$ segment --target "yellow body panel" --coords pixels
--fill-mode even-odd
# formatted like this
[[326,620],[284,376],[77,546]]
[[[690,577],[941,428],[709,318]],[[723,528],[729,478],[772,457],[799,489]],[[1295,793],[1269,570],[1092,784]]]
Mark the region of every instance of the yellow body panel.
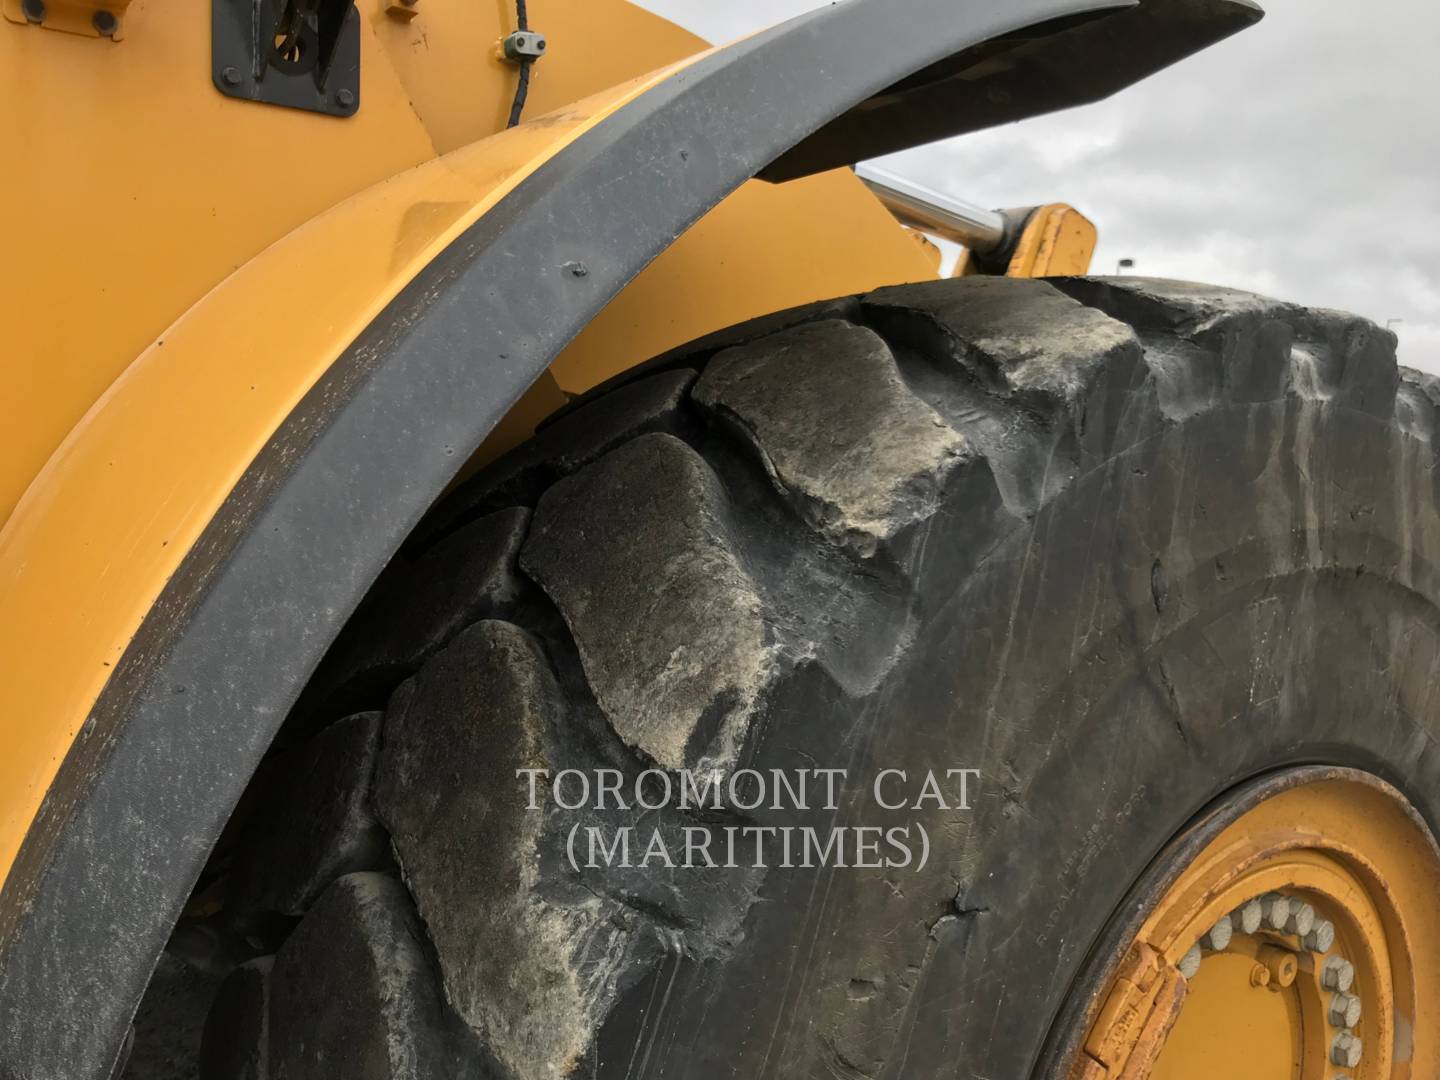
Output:
[[[0,482],[0,654],[0,877],[4,876],[63,758],[111,671],[166,582],[269,436],[363,326],[442,248],[561,148],[668,74],[643,76],[514,130],[493,134],[498,109],[513,93],[513,68],[477,63],[460,85],[463,50],[431,69],[398,58],[473,20],[471,43],[506,29],[495,6],[425,2],[414,21],[390,23],[383,0],[362,0],[366,54],[360,115],[348,121],[230,100],[212,89],[206,68],[175,73],[175,57],[209,56],[208,15],[173,16],[159,0],[134,0],[122,43],[0,22],[0,72],[16,75],[47,124],[22,120],[30,146],[3,139],[11,158],[0,174],[8,205],[32,208],[13,217],[17,249],[38,252],[35,262],[8,262],[0,288],[9,299],[7,397],[25,407],[9,409]],[[933,275],[929,261],[852,176],[831,174],[779,188],[748,184],[639,277],[537,384],[496,438],[516,442],[556,403],[626,365],[719,326],[795,303]],[[537,72],[526,116],[616,72],[613,56],[567,74],[564,42],[583,57],[585,28],[608,11],[635,24],[625,63],[652,64],[694,50],[696,38],[609,0],[531,0],[531,22],[553,41]],[[434,151],[474,134],[490,136],[432,161]],[[87,190],[98,175],[115,178],[104,192]]]
[[[586,103],[548,125],[523,126],[374,186],[304,225],[244,265],[163,333],[119,378],[45,466],[0,533],[0,651],[9,670],[0,682],[0,780],[0,865],[7,869],[46,788],[109,673],[166,581],[266,440],[340,352],[418,269],[556,150],[655,81],[650,77]],[[304,317],[290,317],[276,301],[283,299]]]
[[[167,324],[265,246],[354,192],[435,156],[429,138],[387,65],[363,64],[362,109],[347,121],[227,99],[209,83],[210,25],[208,5],[135,0],[126,15],[126,38],[119,43],[0,20],[0,87],[8,104],[0,144],[0,191],[6,211],[6,247],[13,254],[0,263],[0,292],[6,303],[5,398],[24,407],[8,408],[0,464],[0,520],[4,519],[41,466],[96,399]],[[297,314],[270,308],[256,317],[292,321]],[[182,57],[190,78],[175,78]]]
[[563,391],[576,394],[639,360],[693,338],[767,312],[894,283],[936,278],[937,266],[848,169],[777,185],[752,180],[700,221],[620,294],[559,357],[551,369]]
[[[211,84],[209,4],[161,0],[133,0],[125,14],[122,42],[0,20],[0,88],[10,103],[0,144],[0,193],[7,208],[7,244],[26,255],[0,264],[0,293],[7,301],[5,397],[25,406],[8,412],[0,464],[0,521],[4,520],[41,466],[99,395],[180,313],[272,242],[345,198],[385,178],[503,129],[514,93],[517,69],[498,55],[497,41],[512,28],[513,5],[421,1],[412,20],[387,15],[388,0],[362,0],[362,108],[348,120],[239,101],[218,93]],[[536,117],[706,48],[696,36],[618,0],[533,0],[529,18],[551,38],[550,53],[534,67],[524,116]],[[634,41],[634,49],[598,49],[587,43],[603,40]],[[271,309],[263,317],[291,321],[302,313]]]
[[[374,33],[438,153],[446,153],[503,129],[508,119],[516,80],[516,67],[503,59],[498,42],[514,28],[514,0],[470,4],[459,0],[417,0],[415,18],[400,19],[388,14],[390,0],[375,0],[368,6],[362,1]],[[530,27],[545,34],[549,45],[543,61],[533,64],[524,117],[538,117],[609,86],[707,48],[707,43],[687,31],[620,0],[528,0]]]

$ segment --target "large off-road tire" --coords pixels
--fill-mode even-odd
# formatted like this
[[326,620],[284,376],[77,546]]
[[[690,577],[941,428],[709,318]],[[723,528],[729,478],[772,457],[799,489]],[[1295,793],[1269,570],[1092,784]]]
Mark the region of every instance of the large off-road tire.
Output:
[[[1371,771],[1401,788],[1433,825],[1440,817],[1435,688],[1440,652],[1434,391],[1427,378],[1395,368],[1393,336],[1362,320],[1215,288],[1159,281],[969,279],[901,287],[769,317],[684,348],[587,397],[437,506],[336,644],[222,842],[173,951],[221,982],[200,1050],[204,1080],[320,1078],[897,1078],[1030,1076],[1082,963],[1151,859],[1202,807],[1242,782],[1292,763],[1332,763]],[[542,787],[534,810],[517,769],[622,770],[627,796],[641,771],[848,769],[832,810],[813,788],[808,811],[786,798],[751,809],[561,809]],[[908,829],[857,855],[851,831],[843,865],[756,868],[748,842],[733,868],[571,867],[566,842],[577,823],[683,842],[742,826]],[[949,805],[918,797],[929,771],[939,775]],[[885,796],[908,806],[881,810],[872,783],[887,768]],[[966,808],[950,769],[971,769]]]

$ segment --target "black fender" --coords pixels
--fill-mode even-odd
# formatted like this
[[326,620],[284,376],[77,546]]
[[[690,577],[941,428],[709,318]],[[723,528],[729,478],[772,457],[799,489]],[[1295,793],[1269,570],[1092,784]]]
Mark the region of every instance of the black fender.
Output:
[[321,656],[377,574],[462,462],[523,392],[565,345],[630,279],[700,216],[751,176],[783,180],[914,144],[1102,97],[1257,20],[1261,11],[1247,0],[848,0],[701,57],[566,147],[461,236],[398,295],[339,358],[258,456],[142,623],[64,763],[0,896],[0,1079],[108,1078],[158,954],[243,787]]

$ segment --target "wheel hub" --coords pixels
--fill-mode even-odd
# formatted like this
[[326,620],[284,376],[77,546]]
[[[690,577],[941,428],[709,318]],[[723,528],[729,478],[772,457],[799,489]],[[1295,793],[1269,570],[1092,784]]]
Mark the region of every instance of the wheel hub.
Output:
[[1383,1080],[1440,1075],[1440,896],[1440,850],[1422,820],[1396,790],[1367,774],[1337,769],[1304,769],[1254,785],[1215,811],[1167,850],[1137,891],[1128,916],[1140,924],[1109,957],[1080,1023],[1068,1070],[1071,1080],[1246,1078],[1312,1080]]

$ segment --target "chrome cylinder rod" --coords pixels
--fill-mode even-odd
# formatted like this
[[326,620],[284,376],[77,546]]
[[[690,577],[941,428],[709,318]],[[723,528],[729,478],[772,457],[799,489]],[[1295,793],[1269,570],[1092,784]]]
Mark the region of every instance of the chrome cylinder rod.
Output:
[[1005,243],[1006,219],[1002,214],[947,196],[871,164],[863,163],[855,166],[855,173],[877,196],[896,218],[904,224],[954,241],[979,254],[991,253]]

